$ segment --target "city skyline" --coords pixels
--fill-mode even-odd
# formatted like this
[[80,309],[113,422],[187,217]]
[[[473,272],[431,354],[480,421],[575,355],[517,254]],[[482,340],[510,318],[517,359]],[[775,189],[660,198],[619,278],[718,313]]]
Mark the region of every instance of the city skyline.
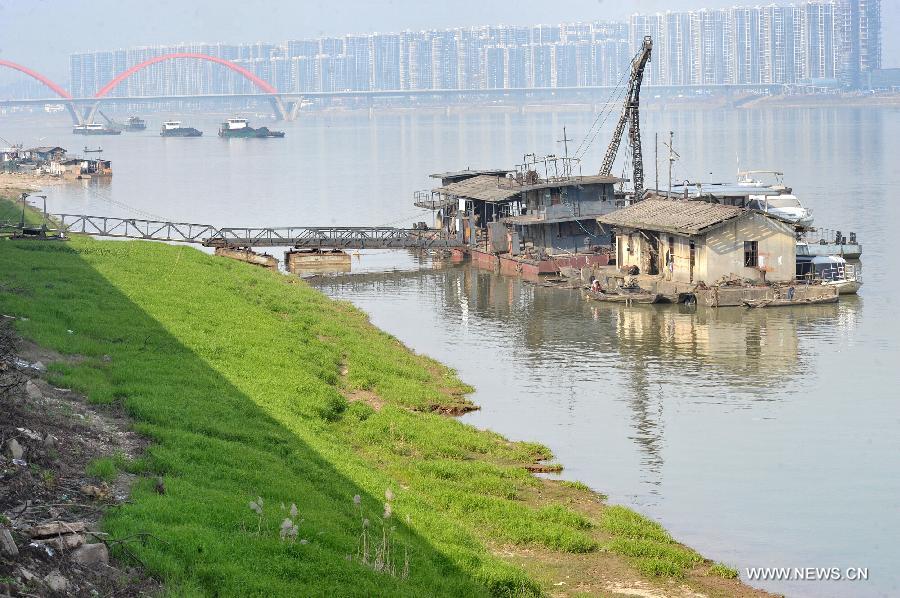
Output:
[[[631,57],[647,35],[654,39],[655,53],[647,72],[647,85],[772,85],[865,86],[868,74],[881,68],[880,10],[878,0],[809,0],[798,5],[778,5],[632,15],[627,22],[560,23],[555,25],[493,26],[385,33],[355,34],[278,42],[191,44],[143,47],[74,54],[70,57],[70,89],[76,97],[89,97],[118,73],[150,59],[174,53],[199,53],[234,62],[285,93],[353,91],[540,88],[615,86],[627,70]],[[244,77],[206,62],[158,63],[134,75],[112,93],[122,96],[146,96],[237,93],[250,93],[254,89]]]
[[[534,23],[589,22],[600,20],[626,20],[631,14],[723,8],[745,3],[728,0],[573,0],[562,5],[550,5],[532,0],[521,0],[515,3],[493,2],[486,5],[470,0],[460,0],[451,8],[443,6],[422,6],[410,0],[392,0],[388,2],[365,2],[354,0],[332,3],[309,1],[288,5],[268,0],[259,0],[253,4],[215,0],[160,0],[150,9],[140,12],[140,23],[135,23],[134,5],[113,0],[48,0],[26,3],[9,0],[0,0],[0,58],[29,65],[53,79],[62,80],[68,75],[68,56],[73,53],[152,45],[170,45],[208,41],[234,43],[262,40],[286,40],[361,33],[464,27],[488,24],[529,25]],[[888,34],[900,28],[900,3],[883,3],[884,68],[900,67],[900,38]],[[10,79],[10,74],[0,72],[0,85]],[[72,23],[78,23],[77,33],[73,34]]]

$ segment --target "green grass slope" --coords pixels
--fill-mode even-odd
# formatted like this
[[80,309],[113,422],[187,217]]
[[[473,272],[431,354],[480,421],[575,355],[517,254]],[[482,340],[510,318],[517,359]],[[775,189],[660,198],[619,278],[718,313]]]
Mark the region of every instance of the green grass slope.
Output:
[[[364,315],[350,305],[329,300],[305,285],[261,269],[164,244],[101,242],[79,237],[68,243],[0,240],[0,312],[28,318],[16,322],[21,333],[45,346],[86,358],[75,364],[54,364],[52,381],[82,391],[97,403],[122,402],[140,430],[154,441],[143,461],[129,467],[146,474],[134,489],[131,503],[108,514],[105,527],[115,538],[146,532],[153,536],[130,549],[176,593],[239,595],[511,595],[536,593],[539,589],[522,571],[489,555],[483,540],[540,545],[576,553],[597,548],[583,530],[590,524],[564,507],[533,508],[517,498],[522,489],[539,483],[521,466],[548,455],[546,449],[479,431],[431,411],[460,405],[465,388],[445,367],[408,351],[396,339],[371,326]],[[153,490],[155,474],[164,476],[167,493],[160,495]],[[345,396],[377,397],[376,408]]]

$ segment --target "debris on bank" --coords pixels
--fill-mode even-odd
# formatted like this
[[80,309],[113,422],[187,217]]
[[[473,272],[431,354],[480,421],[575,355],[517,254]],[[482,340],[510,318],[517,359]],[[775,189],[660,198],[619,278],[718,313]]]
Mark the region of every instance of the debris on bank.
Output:
[[117,546],[128,555],[127,543],[137,539],[115,539],[102,532],[99,523],[105,510],[126,502],[134,475],[115,470],[105,480],[85,473],[101,459],[129,462],[142,452],[146,442],[133,431],[119,408],[90,406],[82,396],[46,382],[47,363],[67,360],[19,340],[13,330],[11,316],[0,316],[0,436],[0,595],[27,596],[58,594],[81,596],[113,595],[134,596],[158,593],[161,585],[141,571],[138,561],[111,561],[110,547]]

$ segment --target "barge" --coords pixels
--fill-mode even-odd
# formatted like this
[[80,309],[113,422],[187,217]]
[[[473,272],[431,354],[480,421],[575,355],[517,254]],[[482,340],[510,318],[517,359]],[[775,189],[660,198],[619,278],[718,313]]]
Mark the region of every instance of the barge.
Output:
[[249,125],[249,120],[242,118],[228,118],[220,127],[218,133],[219,137],[224,138],[281,138],[285,137],[285,132],[271,130],[266,127],[254,128]]

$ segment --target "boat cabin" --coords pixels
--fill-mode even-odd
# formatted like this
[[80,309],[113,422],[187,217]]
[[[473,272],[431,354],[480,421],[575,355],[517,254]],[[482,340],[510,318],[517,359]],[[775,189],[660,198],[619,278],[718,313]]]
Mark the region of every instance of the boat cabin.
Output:
[[636,266],[641,274],[660,275],[666,280],[687,283],[707,282],[711,284],[724,278],[776,282],[794,281],[796,270],[796,240],[793,225],[762,213],[733,206],[697,201],[672,200],[652,197],[597,219],[601,224],[612,227],[615,237],[616,264],[620,267]]
[[248,127],[249,123],[248,119],[240,118],[230,118],[225,121],[226,129],[233,130],[242,129]]
[[513,170],[478,171],[469,170],[431,175],[442,180],[442,186],[416,195],[416,206],[436,211],[436,226],[450,233],[461,232],[466,240],[486,229],[490,223],[502,223],[511,234],[512,253],[530,249],[539,249],[547,253],[571,253],[611,244],[611,237],[599,227],[596,218],[616,209],[614,185],[621,180],[614,177],[593,175],[585,176],[573,174],[570,168],[562,168],[551,175],[539,175],[532,162]]

